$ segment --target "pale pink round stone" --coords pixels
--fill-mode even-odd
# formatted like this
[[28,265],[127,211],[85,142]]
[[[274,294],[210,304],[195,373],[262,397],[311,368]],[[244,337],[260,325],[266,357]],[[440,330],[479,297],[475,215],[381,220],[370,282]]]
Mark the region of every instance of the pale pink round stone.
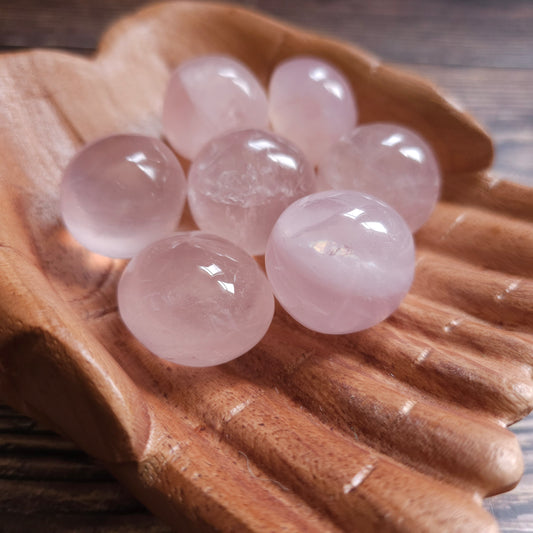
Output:
[[353,129],[356,123],[357,115],[356,106],[350,84],[341,72],[333,66],[320,59],[311,57],[296,57],[281,63],[273,72],[269,87],[269,114],[273,129],[299,146],[314,165],[318,162],[336,140]]
[[186,197],[186,181],[182,168],[172,151],[159,139],[134,134],[121,134],[102,138],[88,145],[76,154],[66,168],[61,185],[61,212],[66,227],[79,242],[92,251],[109,257],[126,258],[133,256],[149,243],[174,231],[182,214]]
[[272,227],[283,210],[294,201],[315,191],[317,184],[316,174],[302,152],[295,146],[278,135],[260,130],[244,130],[223,135],[209,142],[194,161],[189,172],[189,204],[194,218],[200,229],[220,235],[234,242],[253,255],[263,254]]
[[201,367],[216,365],[229,361],[245,353],[258,343],[269,328],[274,313],[274,301],[271,288],[265,276],[253,259],[236,245],[219,237],[201,232],[177,233],[151,244],[131,260],[121,277],[118,288],[118,303],[121,317],[136,338],[155,354],[167,360],[183,365]]
[[298,200],[283,213],[274,227],[268,243],[265,258],[267,274],[277,298],[286,311],[296,320],[308,328],[322,333],[339,334],[354,332],[368,328],[382,321],[396,309],[408,291],[413,280],[415,260],[412,234],[402,217],[388,205],[371,196],[353,191],[324,191]]
[[175,150],[188,159],[192,160],[209,140],[227,131],[250,128],[266,128],[268,124],[268,106],[265,91],[253,74],[245,65],[232,58],[224,56],[203,56],[182,63],[172,74],[165,96],[163,111],[163,130],[168,140]]
[[319,175],[323,188],[346,189],[353,189],[376,196],[392,206],[404,217],[413,232],[420,228],[432,213],[439,196],[441,179],[438,164],[432,150],[425,140],[413,131],[397,124],[387,123],[373,123],[359,126],[335,143],[319,165]]

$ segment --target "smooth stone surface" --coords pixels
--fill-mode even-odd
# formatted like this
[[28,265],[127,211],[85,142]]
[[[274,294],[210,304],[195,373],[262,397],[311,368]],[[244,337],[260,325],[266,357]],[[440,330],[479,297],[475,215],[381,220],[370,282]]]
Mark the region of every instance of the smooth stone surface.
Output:
[[201,232],[175,233],[150,245],[130,261],[120,280],[118,288],[118,303],[121,317],[136,338],[155,354],[167,360],[183,365],[201,367],[221,364],[244,354],[259,342],[269,328],[274,312],[274,299],[269,282],[252,257],[234,244],[219,237]]
[[413,279],[415,262],[414,245],[411,232],[402,217],[388,205],[368,195],[352,191],[326,191],[314,194],[296,201],[281,215],[270,236],[265,257],[266,269],[276,297],[287,312],[296,320],[308,328],[322,333],[339,334],[354,332],[368,328],[382,321],[396,309],[409,289]]
[[263,130],[245,130],[226,134],[210,141],[194,161],[189,172],[189,203],[194,219],[201,229],[220,235],[236,243],[253,255],[263,254],[272,227],[283,210],[294,201],[315,191],[317,187],[317,177],[309,162],[298,148],[278,135]]
[[124,258],[131,257],[148,244],[174,231],[183,212],[187,186],[183,170],[173,152],[159,139],[134,134],[120,134],[99,139],[85,147],[76,154],[65,170],[61,186],[61,212],[66,227],[79,242],[92,251],[109,257]]
[[265,91],[253,74],[245,65],[230,57],[212,55],[200,57],[184,62],[175,70],[170,79],[164,101],[162,122],[164,134],[175,150],[191,161],[209,140],[227,131],[251,128],[266,128],[268,124],[268,105]]
[[441,178],[438,164],[431,148],[423,138],[413,131],[397,124],[387,123],[373,123],[359,126],[335,143],[319,165],[319,174],[322,187],[326,189],[353,189],[373,195],[394,207],[405,219],[413,232],[420,228],[432,213],[439,197]]
[[308,57],[296,57],[282,62],[273,72],[269,86],[269,116],[274,130],[299,146],[305,153],[312,164],[317,164],[333,143],[353,129],[356,123],[357,115],[356,105],[350,84],[343,74],[335,67],[318,58]]

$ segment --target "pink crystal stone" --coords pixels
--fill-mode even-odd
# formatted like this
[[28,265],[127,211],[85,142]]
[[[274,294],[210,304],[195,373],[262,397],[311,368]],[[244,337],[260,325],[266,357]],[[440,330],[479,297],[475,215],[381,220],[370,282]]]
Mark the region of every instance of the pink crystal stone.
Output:
[[269,87],[269,115],[274,130],[292,141],[301,148],[313,164],[317,164],[329,148],[338,138],[352,130],[355,125],[357,116],[356,106],[349,81],[336,68],[320,59],[311,57],[296,57],[281,63],[273,72]]
[[123,134],[102,138],[88,145],[75,155],[65,170],[61,187],[61,211],[65,225],[78,241],[93,252],[112,257],[125,258],[132,256],[149,243],[174,231],[182,213],[186,197],[186,182],[182,168],[171,150],[159,139],[134,134]]
[[360,126],[334,144],[319,166],[320,179],[324,188],[345,189],[353,189],[376,196],[392,206],[404,217],[413,232],[420,228],[432,213],[439,196],[441,179],[438,164],[429,145],[415,132],[399,125],[390,123],[374,123]]
[[398,306],[410,287],[414,273],[415,258],[412,234],[402,217],[388,205],[371,196],[353,191],[324,191],[300,199],[287,208],[274,227],[268,243],[265,258],[267,274],[277,298],[286,311],[295,319],[308,328],[322,333],[337,334],[355,332],[371,327],[388,317]]
[[118,303],[121,317],[136,338],[155,354],[165,359],[182,365],[202,367],[216,365],[229,361],[245,353],[258,343],[269,328],[274,313],[274,301],[271,288],[265,276],[253,259],[236,245],[217,236],[201,232],[177,233],[151,244],[131,260],[120,279],[118,290]]
[[195,157],[208,140],[227,131],[250,128],[266,128],[268,124],[268,106],[265,91],[250,70],[243,64],[229,57],[223,56],[205,56],[183,62],[172,74],[166,93],[163,110],[163,130],[173,148],[182,155],[191,160]]
[[294,201],[316,190],[317,179],[314,171],[300,150],[285,139],[269,132],[258,130],[244,130],[223,135],[209,142],[194,161],[189,172],[189,204],[194,218],[200,229],[220,235],[234,242],[253,255],[264,253],[268,237],[275,222],[284,209]]

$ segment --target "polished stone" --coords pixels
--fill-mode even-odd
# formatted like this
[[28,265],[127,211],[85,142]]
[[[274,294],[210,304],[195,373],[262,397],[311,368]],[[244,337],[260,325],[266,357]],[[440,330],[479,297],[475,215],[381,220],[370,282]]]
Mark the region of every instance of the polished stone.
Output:
[[304,152],[313,165],[318,163],[333,143],[353,129],[356,123],[357,113],[355,101],[350,84],[343,74],[334,66],[318,58],[299,56],[287,60],[276,67],[272,75],[269,86],[269,115],[274,130],[299,146]]
[[439,196],[441,179],[438,164],[430,146],[422,137],[413,131],[397,124],[387,123],[373,123],[360,126],[334,144],[319,165],[319,172],[322,188],[352,189],[367,193],[377,197],[394,207],[405,219],[413,232],[420,228],[432,213]]
[[61,211],[65,225],[75,238],[91,251],[111,257],[126,258],[134,255],[149,243],[174,231],[182,214],[186,196],[186,182],[182,168],[172,151],[159,139],[134,134],[121,134],[102,138],[88,145],[76,154],[65,170],[61,186]]
[[322,333],[337,334],[355,332],[368,328],[382,321],[396,309],[409,289],[413,278],[415,261],[413,237],[403,218],[389,206],[370,196],[353,191],[324,191],[298,200],[285,210],[275,225],[269,240],[265,257],[266,270],[276,297],[287,312],[296,320],[308,328]]
[[269,234],[278,217],[290,203],[315,191],[317,180],[315,172],[300,150],[280,136],[261,130],[244,130],[223,135],[209,142],[194,161],[190,169],[188,178],[189,188],[188,194],[191,211],[198,226],[203,230],[220,235],[236,243],[253,255],[264,253]]
[[221,364],[244,354],[259,342],[269,328],[274,313],[274,301],[271,288],[265,276],[252,257],[234,244],[219,237],[201,232],[175,233],[150,245],[131,260],[120,279],[118,290],[119,311],[123,321],[137,339],[155,354],[169,361],[183,365],[201,367]]
[[162,121],[164,133],[173,148],[185,158],[192,160],[209,140],[227,131],[250,128],[266,128],[268,124],[268,106],[265,91],[253,74],[243,63],[226,56],[202,56],[182,63],[173,73],[169,82],[164,100]]

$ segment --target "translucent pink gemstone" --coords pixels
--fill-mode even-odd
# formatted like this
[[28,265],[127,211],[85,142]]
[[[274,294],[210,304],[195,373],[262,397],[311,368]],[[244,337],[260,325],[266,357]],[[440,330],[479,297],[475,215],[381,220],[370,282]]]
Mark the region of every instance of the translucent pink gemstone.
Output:
[[236,243],[252,254],[263,254],[270,231],[282,211],[295,200],[316,190],[317,180],[315,173],[301,151],[283,138],[269,132],[258,130],[244,130],[223,135],[209,142],[194,161],[189,172],[189,203],[194,219],[201,229],[220,235]]
[[239,247],[217,236],[199,232],[175,233],[150,245],[133,258],[125,269],[118,286],[118,300],[121,317],[137,339],[156,355],[182,365],[203,367],[224,363],[245,353],[261,340],[270,325],[274,310],[274,301],[270,285],[255,261]]
[[149,243],[174,231],[182,213],[186,196],[186,182],[182,168],[172,151],[159,139],[138,135],[123,134],[102,138],[88,145],[75,155],[65,170],[61,187],[61,210],[65,226],[79,242],[92,251],[106,256],[124,258],[131,257]]
[[296,57],[281,63],[273,72],[269,87],[269,115],[274,130],[297,144],[304,152],[312,163],[316,164],[336,140],[353,129],[357,116],[356,107],[350,84],[341,72],[331,65],[317,58],[309,57]]
[[164,133],[175,150],[188,159],[192,160],[210,139],[227,131],[250,128],[266,128],[268,124],[268,106],[265,91],[252,73],[246,66],[232,58],[224,56],[205,56],[183,62],[171,76],[164,101],[163,116],[163,125]]
[[353,332],[368,328],[382,321],[396,309],[409,289],[413,278],[415,260],[412,234],[402,217],[389,206],[370,196],[353,191],[324,191],[298,200],[283,213],[274,227],[268,243],[265,259],[267,273],[276,297],[288,313],[307,328],[323,333],[337,334]]
[[429,145],[415,132],[399,125],[388,123],[362,124],[337,142],[319,165],[319,175],[324,188],[353,189],[371,194],[390,204],[404,217],[413,232],[420,228],[432,212],[438,199],[440,190],[440,172],[437,162]]

